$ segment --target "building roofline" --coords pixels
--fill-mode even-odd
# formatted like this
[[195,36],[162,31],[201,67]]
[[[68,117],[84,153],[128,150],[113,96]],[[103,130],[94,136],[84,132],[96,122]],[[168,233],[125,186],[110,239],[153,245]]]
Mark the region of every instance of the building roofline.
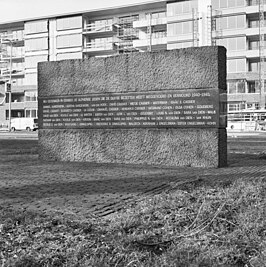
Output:
[[[23,19],[23,18],[16,20],[7,21],[3,22],[0,22],[0,29],[4,26],[6,26],[14,24],[14,23],[18,25],[28,21],[41,20],[53,18],[58,18],[62,17],[79,15],[86,14],[95,14],[103,12],[108,14],[109,13],[113,14],[114,13],[120,13],[123,9],[123,11],[127,11],[127,9],[132,9],[145,6],[149,7],[158,6],[158,7],[166,5],[167,0],[151,0],[147,1],[145,0],[141,3],[136,3],[126,5],[112,6],[87,10],[83,10],[79,11],[62,13],[47,15],[48,16],[32,17],[27,17]],[[139,10],[144,10],[141,8],[139,8]]]

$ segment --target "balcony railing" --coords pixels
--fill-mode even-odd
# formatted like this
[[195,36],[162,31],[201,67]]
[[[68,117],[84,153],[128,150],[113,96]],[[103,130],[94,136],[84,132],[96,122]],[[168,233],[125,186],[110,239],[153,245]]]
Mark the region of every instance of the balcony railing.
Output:
[[[25,56],[25,54],[23,53],[13,53],[12,51],[12,59],[17,59],[26,57]],[[0,58],[2,60],[7,61],[9,60],[11,55],[9,54],[2,54]]]
[[[23,69],[12,69],[11,75],[14,76],[20,76],[25,74],[25,70]],[[5,68],[1,68],[3,69],[0,69],[0,76],[5,77],[10,76],[10,70]]]
[[105,51],[109,51],[114,49],[114,43],[112,42],[102,42],[96,43],[92,42],[88,42],[88,44],[87,42],[84,48],[84,52],[88,52]]
[[14,47],[19,47],[24,45],[24,32],[22,31],[18,31],[10,34],[0,34],[0,41],[2,44],[11,45]]
[[105,23],[101,24],[89,24],[85,25],[83,32],[83,33],[87,34],[102,33],[110,33],[108,32],[112,33],[114,30],[114,26],[112,24],[108,23]]

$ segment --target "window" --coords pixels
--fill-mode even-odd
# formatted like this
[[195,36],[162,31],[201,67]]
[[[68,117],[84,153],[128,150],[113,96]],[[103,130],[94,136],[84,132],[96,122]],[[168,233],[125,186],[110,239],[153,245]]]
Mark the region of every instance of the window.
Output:
[[255,81],[249,81],[247,84],[248,93],[255,93],[256,91]]
[[245,6],[246,4],[246,0],[236,0],[236,6]]
[[259,41],[249,41],[249,50],[255,50],[259,49]]
[[[16,110],[12,109],[11,112],[11,118],[17,118],[24,117],[25,114],[24,110]],[[6,110],[6,120],[10,119],[9,118],[9,110]]]
[[37,92],[35,91],[27,91],[26,90],[25,95],[26,102],[33,102],[37,101]]
[[[152,13],[151,16],[152,19],[164,18],[166,15],[166,13],[164,12],[154,12],[156,13]],[[147,17],[148,15],[147,13],[146,17],[149,18]]]
[[6,31],[1,32],[3,31],[0,32],[0,37],[3,38],[5,38],[8,34],[8,32]]
[[254,103],[247,103],[246,105],[247,109],[252,109],[254,105],[252,104]]
[[227,61],[227,69],[228,73],[230,73],[245,72],[246,70],[246,60],[244,59],[230,59],[228,60]]
[[[12,56],[15,57],[24,57],[25,53],[25,48],[23,47],[14,47],[13,45],[12,50]],[[8,56],[8,57],[10,56],[10,52],[11,50],[9,45],[6,50],[7,50]]]
[[227,41],[229,39],[218,39],[217,41],[217,45],[223,46],[227,48],[228,50],[228,46]]
[[19,86],[24,85],[24,78],[18,78],[16,79],[12,79],[12,84],[15,86]]
[[169,24],[167,30],[169,34],[169,36],[177,36],[181,34],[188,34],[192,33],[192,25],[193,27],[192,21],[186,21],[188,22],[184,22]]
[[228,94],[236,94],[236,84],[232,82],[229,82],[228,85]]
[[235,102],[237,103],[229,103],[228,106],[228,111],[237,111],[245,109],[245,103]]
[[237,93],[245,93],[245,82],[237,82]]
[[244,28],[246,24],[245,15],[237,15],[239,16],[235,16],[223,17],[219,19],[221,21],[218,23],[216,23],[217,30],[221,30],[217,27],[221,27],[221,29],[235,29]]
[[241,15],[240,16],[236,16],[236,28],[244,28],[246,25],[246,20],[245,16]]
[[26,39],[25,41],[25,45],[26,51],[30,51],[47,50],[48,48],[48,38],[36,38],[34,39]]
[[157,31],[152,33],[152,38],[154,38],[154,39],[166,37],[166,31]]
[[227,28],[232,29],[237,28],[237,24],[236,23],[237,21],[235,16],[231,16],[227,18],[224,19],[227,19]]
[[228,94],[240,94],[245,93],[245,81],[239,80],[241,81],[232,81],[228,82]]
[[244,37],[240,37],[236,38],[237,40],[237,50],[246,50],[246,38]]
[[71,29],[82,28],[82,17],[80,16],[78,17],[70,17],[57,19],[57,30],[62,30]]
[[237,50],[237,42],[236,38],[229,38],[227,43],[228,43],[227,47],[230,52],[230,50],[233,51]]
[[246,70],[246,60],[244,59],[238,59],[237,58],[236,63],[237,69],[236,67],[237,72],[245,72]]
[[13,72],[19,71],[23,71],[25,66],[24,63],[25,62],[13,62],[12,64],[12,68]]
[[192,13],[193,9],[197,9],[197,1],[181,1],[183,2],[179,2],[167,4],[167,16],[175,16],[180,14],[191,13]]
[[258,72],[259,70],[259,61],[250,61],[249,64],[249,71],[252,72]]
[[27,34],[40,33],[47,32],[48,30],[48,21],[46,20],[41,20],[43,21],[26,22],[25,25],[25,33]]
[[248,22],[248,27],[251,28],[255,28],[259,27],[259,20],[257,19],[250,19]]
[[26,109],[25,112],[25,117],[30,118],[37,118],[37,109]]
[[[259,20],[259,16],[257,15],[258,16],[249,18],[248,23],[248,27],[251,28],[259,28],[259,24],[260,24]],[[264,20],[264,25],[266,25],[266,17]]]
[[214,9],[225,8],[229,8],[245,6],[246,5],[246,1],[244,0],[212,0],[211,2]]
[[88,44],[87,42],[87,47],[92,48],[103,48],[108,46],[113,43],[113,39],[112,37],[108,37],[106,38],[99,38],[91,39]]
[[[24,94],[22,93],[12,93],[11,98],[11,102],[15,103],[24,102]],[[6,103],[9,103],[9,97],[6,98]]]
[[16,39],[21,40],[24,38],[24,30],[14,30],[16,31],[12,31],[12,39]]
[[104,20],[87,21],[85,27],[91,31],[95,31],[99,32],[104,31],[108,31],[112,30],[111,24],[112,26],[113,22],[113,19],[102,19]]
[[227,0],[223,0],[225,1],[219,1],[219,8],[225,8],[229,5],[227,5]]
[[61,48],[72,47],[82,46],[82,36],[79,34],[75,34],[71,35],[66,35],[58,36],[57,39],[57,48]]

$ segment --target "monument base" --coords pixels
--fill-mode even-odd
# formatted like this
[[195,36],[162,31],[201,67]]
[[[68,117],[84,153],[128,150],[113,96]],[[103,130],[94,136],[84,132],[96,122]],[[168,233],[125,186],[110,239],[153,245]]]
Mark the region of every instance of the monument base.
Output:
[[105,163],[144,164],[154,165],[173,166],[210,167],[222,167],[226,166],[227,158],[227,154],[226,139],[226,130],[217,128],[201,129],[174,129],[169,128],[165,129],[101,129],[83,130],[79,129],[57,130],[39,129],[39,139],[40,159],[45,160],[74,161],[83,161]]

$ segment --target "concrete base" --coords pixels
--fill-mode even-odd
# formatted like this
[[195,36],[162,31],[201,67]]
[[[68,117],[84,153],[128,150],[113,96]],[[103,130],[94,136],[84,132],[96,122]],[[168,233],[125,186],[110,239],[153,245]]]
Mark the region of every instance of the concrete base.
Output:
[[175,166],[210,167],[222,167],[226,165],[227,159],[227,148],[223,145],[226,144],[226,131],[223,129],[169,129],[110,129],[106,130],[102,129],[86,130],[39,130],[39,144],[40,158],[44,160],[75,161],[83,161],[105,163],[146,164],[152,165]]

